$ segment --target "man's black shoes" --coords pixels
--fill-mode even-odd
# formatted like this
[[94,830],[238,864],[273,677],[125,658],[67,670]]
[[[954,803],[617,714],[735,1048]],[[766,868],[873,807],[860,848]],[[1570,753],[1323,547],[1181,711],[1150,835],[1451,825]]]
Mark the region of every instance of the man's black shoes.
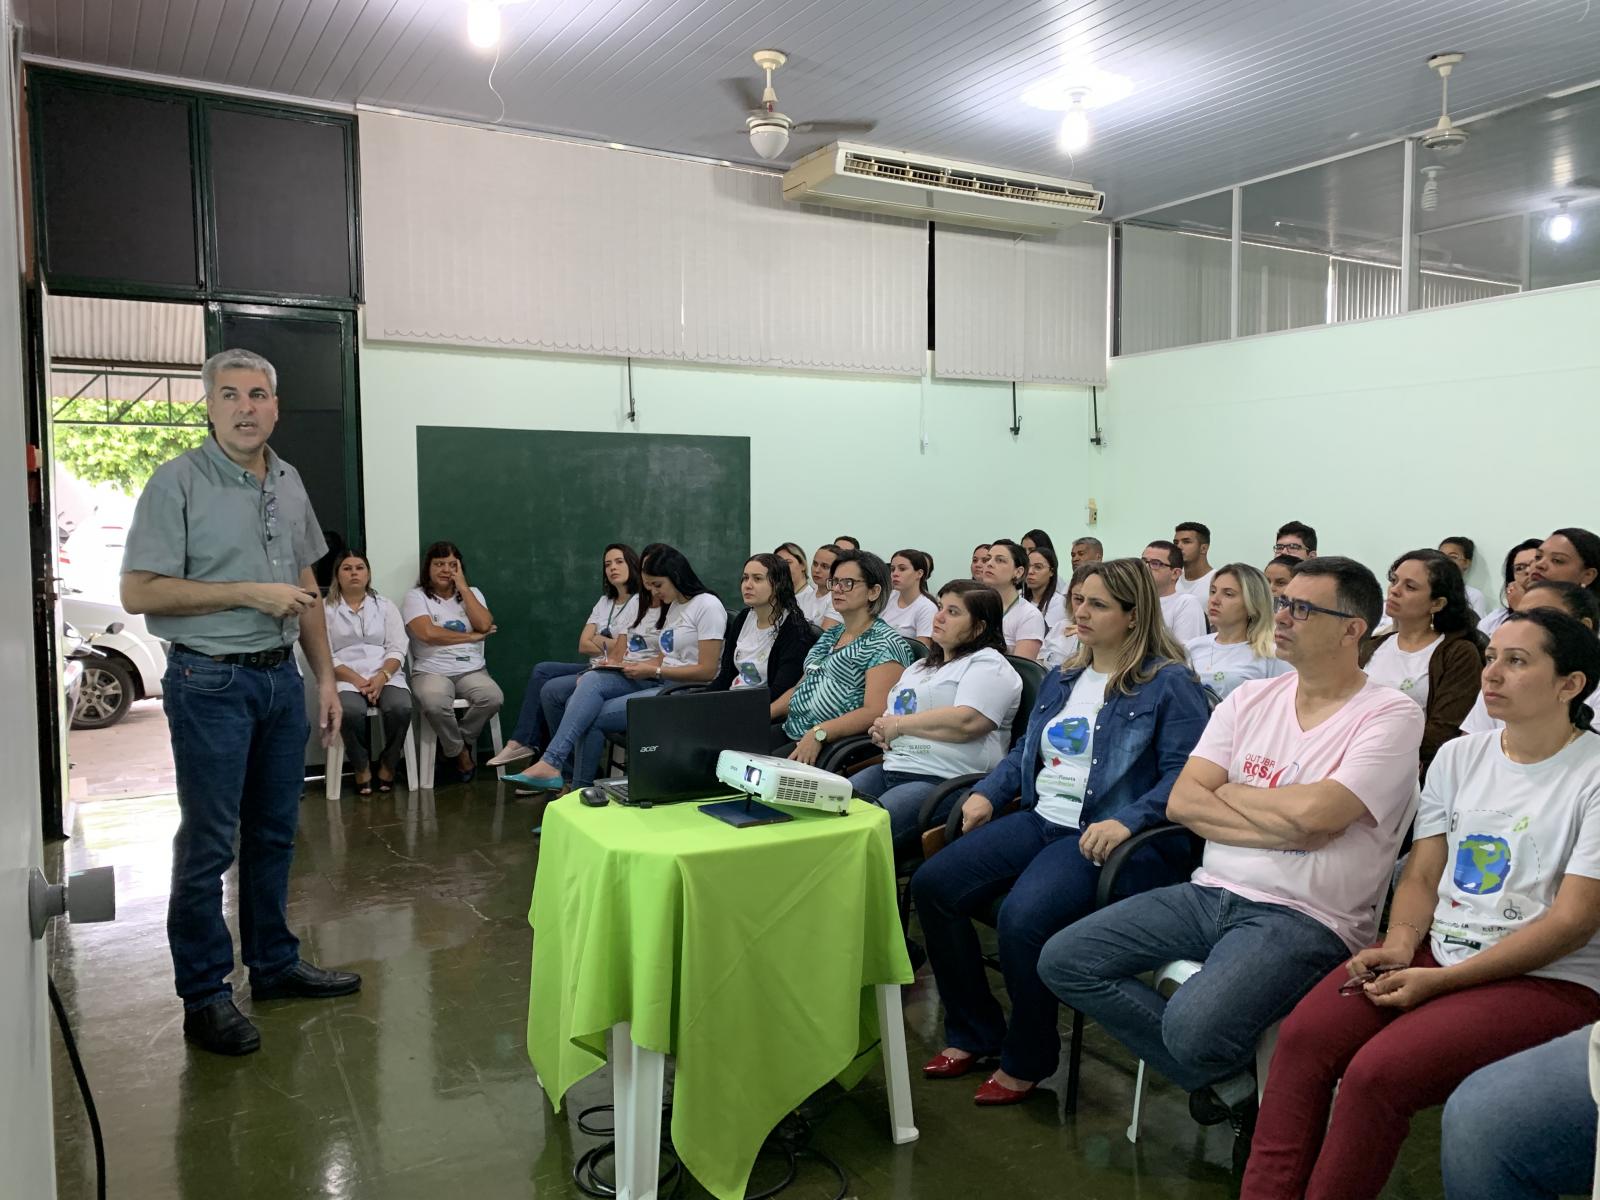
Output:
[[293,998],[329,998],[351,994],[361,989],[361,977],[353,972],[322,969],[301,959],[288,971],[264,983],[252,983],[252,998],[257,1001]]
[[221,1055],[240,1056],[255,1052],[260,1047],[260,1036],[258,1030],[237,1008],[230,997],[224,996],[201,1008],[185,1012],[183,1027],[185,1039],[205,1050]]

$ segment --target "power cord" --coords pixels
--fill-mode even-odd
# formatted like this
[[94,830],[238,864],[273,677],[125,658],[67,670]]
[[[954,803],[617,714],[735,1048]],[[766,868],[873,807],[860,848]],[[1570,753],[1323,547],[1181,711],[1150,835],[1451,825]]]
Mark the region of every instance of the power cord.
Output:
[[47,976],[47,988],[50,1004],[55,1014],[76,1081],[83,1099],[92,1135],[96,1167],[96,1195],[99,1200],[105,1200],[107,1187],[104,1139],[92,1093],[65,1008],[52,976]]
[[[811,1121],[799,1111],[785,1117],[768,1137],[758,1154],[778,1154],[784,1158],[784,1174],[778,1183],[764,1190],[747,1194],[744,1200],[771,1200],[795,1182],[802,1159],[816,1162],[828,1168],[838,1180],[839,1185],[831,1200],[843,1200],[848,1191],[848,1180],[843,1167],[830,1156],[814,1148],[810,1144],[815,1131]],[[572,1174],[574,1184],[588,1196],[608,1199],[616,1196],[616,1186],[601,1178],[596,1168],[598,1164],[614,1156],[616,1147],[613,1139],[583,1153],[575,1163]],[[660,1176],[658,1186],[663,1200],[673,1200],[681,1195],[686,1173],[674,1154],[672,1160]],[[614,1105],[605,1104],[586,1109],[577,1114],[578,1131],[591,1136],[614,1135],[614,1128],[597,1128],[589,1119],[598,1113],[614,1112]],[[671,1104],[663,1107],[662,1123],[664,1130],[670,1127]],[[669,1154],[673,1152],[669,1139],[663,1135],[662,1150]]]

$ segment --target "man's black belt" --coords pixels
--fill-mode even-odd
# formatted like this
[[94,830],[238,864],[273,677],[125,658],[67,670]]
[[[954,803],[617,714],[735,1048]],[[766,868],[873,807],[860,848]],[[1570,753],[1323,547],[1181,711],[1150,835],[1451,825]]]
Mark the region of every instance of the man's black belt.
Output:
[[207,654],[182,644],[174,643],[172,649],[219,663],[259,669],[272,669],[283,663],[292,654],[292,645],[263,651],[227,654]]

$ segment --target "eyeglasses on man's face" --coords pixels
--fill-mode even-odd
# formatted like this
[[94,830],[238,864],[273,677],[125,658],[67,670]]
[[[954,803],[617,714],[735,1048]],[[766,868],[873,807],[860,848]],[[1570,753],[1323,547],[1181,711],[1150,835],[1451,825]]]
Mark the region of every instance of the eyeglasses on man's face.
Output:
[[1152,571],[1160,569],[1171,570],[1176,569],[1167,561],[1161,559],[1147,558],[1140,560]]
[[1345,619],[1354,618],[1359,614],[1323,607],[1302,599],[1292,599],[1286,596],[1280,595],[1273,599],[1273,614],[1288,611],[1295,622],[1304,622],[1314,613]]
[[1278,542],[1273,545],[1274,553],[1279,555],[1288,554],[1306,554],[1306,546],[1300,542]]

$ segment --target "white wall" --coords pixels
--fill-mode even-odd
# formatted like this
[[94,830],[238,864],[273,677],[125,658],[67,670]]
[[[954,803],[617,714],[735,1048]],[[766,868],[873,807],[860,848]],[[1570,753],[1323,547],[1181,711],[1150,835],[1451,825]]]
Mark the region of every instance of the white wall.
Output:
[[1266,562],[1277,524],[1293,517],[1317,528],[1323,553],[1347,553],[1380,570],[1399,553],[1460,533],[1479,541],[1474,581],[1489,596],[1498,590],[1499,561],[1510,544],[1566,524],[1600,530],[1600,456],[1600,284],[1491,300],[1403,317],[1312,329],[1113,360],[1100,408],[1108,436],[1101,509],[1110,551],[1133,552],[1150,536],[1169,536],[1176,520],[1200,520],[1213,529],[1212,561]]
[[[420,547],[417,525],[416,430],[419,425],[749,436],[751,440],[753,550],[769,550],[784,540],[798,540],[808,551],[839,534],[859,535],[866,547],[885,555],[909,545],[934,554],[936,581],[966,575],[973,544],[1043,526],[1062,544],[1082,530],[1090,467],[1088,391],[1036,386],[1018,388],[1023,433],[1012,438],[1010,385],[941,380],[907,380],[639,363],[632,366],[638,423],[626,423],[625,366],[617,362],[506,352],[403,348],[368,342],[361,349],[362,434],[368,540],[378,587],[393,596],[414,581]],[[528,506],[561,483],[561,463],[552,463],[547,474],[524,481]],[[485,519],[516,521],[516,512],[487,512]],[[619,484],[618,505],[627,504],[626,488]]]

